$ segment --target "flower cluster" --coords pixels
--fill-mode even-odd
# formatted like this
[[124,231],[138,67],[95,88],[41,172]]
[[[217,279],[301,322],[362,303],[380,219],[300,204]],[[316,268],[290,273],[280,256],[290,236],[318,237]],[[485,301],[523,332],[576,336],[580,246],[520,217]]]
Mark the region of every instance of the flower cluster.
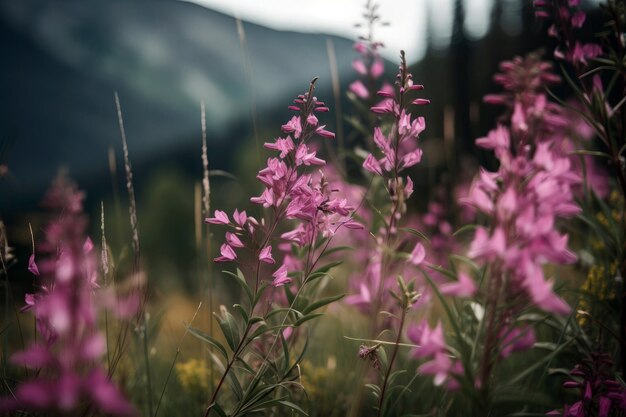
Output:
[[[428,104],[430,100],[422,99],[415,99],[408,102],[407,94],[411,91],[418,91],[423,89],[423,85],[413,84],[412,76],[407,70],[403,51],[402,60],[396,83],[396,89],[393,93],[380,90],[377,94],[388,99],[379,105],[372,107],[371,111],[378,114],[390,114],[394,117],[395,121],[392,131],[385,135],[380,127],[375,127],[373,140],[382,155],[378,158],[371,153],[367,156],[362,166],[369,172],[385,177],[391,176],[395,183],[400,171],[413,166],[421,161],[422,151],[417,145],[417,140],[425,128],[425,121],[423,117],[412,118],[407,105],[421,105]],[[407,177],[406,181],[405,194],[407,198],[413,191],[411,178]]]
[[98,331],[97,324],[99,303],[94,295],[97,288],[97,264],[92,241],[85,235],[87,220],[82,211],[83,194],[62,174],[56,180],[43,203],[59,217],[48,225],[45,233],[46,239],[40,246],[41,260],[37,264],[34,253],[29,260],[29,269],[36,277],[37,293],[26,295],[26,305],[21,311],[33,311],[40,337],[23,351],[16,354],[10,359],[16,364],[39,370],[35,378],[21,383],[16,389],[14,398],[0,401],[0,410],[33,409],[66,413],[83,408],[87,405],[107,414],[118,415],[129,415],[135,412],[110,380],[105,369],[98,364],[106,350],[104,336]]
[[[498,172],[482,170],[475,180],[465,201],[493,220],[489,228],[481,227],[477,229],[468,255],[483,263],[493,265],[493,271],[508,277],[505,292],[512,297],[516,294],[527,294],[530,300],[544,310],[557,313],[568,313],[569,307],[552,292],[552,283],[544,279],[542,265],[549,262],[561,264],[574,262],[576,258],[567,248],[568,236],[555,230],[555,221],[561,217],[570,217],[580,212],[580,208],[575,204],[572,190],[582,179],[573,171],[570,159],[562,153],[558,140],[566,124],[556,105],[548,102],[545,94],[539,93],[543,85],[558,80],[548,73],[549,65],[543,63],[533,54],[524,59],[518,58],[501,66],[504,71],[495,78],[509,91],[497,97],[511,109],[509,126],[500,124],[485,137],[476,140],[477,146],[493,151],[500,164]],[[492,95],[488,100],[494,102]]]
[[414,356],[419,359],[429,359],[418,368],[418,372],[427,375],[432,375],[434,378],[434,384],[439,386],[445,383],[448,390],[456,390],[458,387],[458,383],[455,378],[451,377],[454,374],[462,374],[462,366],[458,359],[453,359],[449,353],[444,337],[441,323],[439,322],[434,329],[431,329],[427,322],[424,321],[417,325],[411,326],[407,332],[407,336],[411,341],[419,346],[414,351]]
[[551,20],[552,24],[548,29],[548,34],[558,40],[560,44],[554,51],[554,56],[559,59],[565,60],[575,65],[587,65],[587,60],[597,57],[603,53],[601,46],[595,43],[583,43],[578,40],[575,33],[582,27],[586,19],[586,14],[579,8],[580,4],[580,0],[535,0],[534,5],[536,9],[535,15],[539,18]]
[[[315,136],[332,139],[335,135],[319,123],[316,113],[327,112],[328,108],[312,94],[315,81],[314,79],[308,92],[297,97],[289,108],[299,113],[282,126],[282,131],[288,135],[263,146],[279,153],[277,157],[268,158],[266,167],[259,171],[257,178],[265,187],[261,195],[250,199],[254,203],[270,209],[272,213],[271,219],[260,221],[242,211],[235,210],[232,223],[226,213],[216,209],[214,217],[204,219],[208,223],[226,225],[233,230],[226,233],[226,241],[220,248],[221,255],[214,260],[218,262],[233,261],[238,259],[237,250],[252,250],[257,262],[271,264],[276,262],[273,257],[272,236],[280,222],[284,220],[292,220],[296,222],[295,228],[282,234],[281,241],[289,249],[291,244],[301,247],[314,244],[319,237],[329,237],[334,235],[340,227],[361,228],[351,217],[352,207],[348,205],[347,200],[337,196],[337,190],[331,188],[323,175],[306,172],[307,167],[325,165],[325,161],[317,157],[315,149],[309,146],[309,140]],[[288,262],[284,263],[274,271],[272,284],[276,287],[290,283]]]
[[559,233],[554,227],[555,220],[560,217],[568,217],[578,213],[580,209],[573,203],[572,186],[580,180],[571,174],[569,160],[555,155],[546,143],[538,145],[532,159],[523,154],[515,156],[509,151],[510,141],[509,131],[504,126],[500,126],[479,144],[488,149],[494,149],[500,157],[500,171],[493,173],[482,170],[477,178],[466,201],[495,220],[490,228],[480,227],[476,230],[468,255],[481,262],[497,266],[497,273],[507,276],[507,295],[526,294],[536,305],[546,311],[563,314],[569,312],[569,307],[552,292],[552,283],[544,279],[542,265],[549,262],[560,264],[575,262],[576,258],[567,248],[568,235]]
[[562,410],[555,410],[546,414],[549,416],[576,417],[596,416],[601,417],[607,417],[611,415],[617,415],[626,411],[626,392],[621,383],[612,376],[613,361],[608,353],[595,351],[581,363],[575,366],[570,372],[570,379],[563,384],[564,388],[578,389],[578,400],[571,405],[566,404]]
[[384,73],[385,69],[383,60],[378,51],[384,45],[379,41],[375,40],[373,32],[376,25],[381,23],[380,17],[377,13],[376,6],[368,2],[364,15],[367,21],[368,31],[367,36],[360,37],[359,41],[355,42],[354,49],[360,56],[360,57],[352,61],[352,67],[358,75],[360,77],[351,83],[347,89],[361,100],[371,103],[375,100],[374,92],[379,86],[385,91],[393,91],[392,86],[387,83],[380,84],[380,78]]
[[[405,266],[415,266],[421,264],[425,257],[425,249],[421,243],[415,244],[412,240],[398,236],[398,223],[406,211],[406,201],[413,192],[413,182],[409,176],[403,178],[399,176],[401,171],[418,163],[421,159],[422,151],[418,146],[419,135],[425,128],[425,121],[423,117],[413,117],[409,111],[410,106],[415,105],[427,104],[429,100],[419,99],[409,100],[409,92],[422,90],[424,86],[413,84],[412,75],[408,72],[403,51],[395,86],[393,92],[381,91],[377,93],[386,100],[370,108],[372,112],[379,115],[390,115],[393,121],[391,129],[386,135],[381,127],[374,128],[373,141],[380,151],[379,158],[369,153],[363,163],[363,168],[371,173],[384,179],[391,205],[385,219],[385,225],[379,232],[374,246],[368,249],[369,256],[365,268],[356,279],[351,279],[351,284],[358,292],[346,298],[346,302],[356,306],[365,312],[373,312],[383,306],[390,311],[393,307],[382,300],[395,283],[396,273],[401,273]],[[387,259],[389,250],[399,252],[409,247],[412,253],[398,262]]]

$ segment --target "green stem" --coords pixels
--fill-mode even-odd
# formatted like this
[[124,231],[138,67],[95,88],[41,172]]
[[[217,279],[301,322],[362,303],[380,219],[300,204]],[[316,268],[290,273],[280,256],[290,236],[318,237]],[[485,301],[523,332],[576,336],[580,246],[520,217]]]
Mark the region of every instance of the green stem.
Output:
[[386,373],[384,378],[378,405],[378,415],[379,417],[383,416],[383,410],[386,390],[388,386],[389,379],[393,365],[397,355],[400,345],[400,340],[402,333],[405,321],[407,308],[403,306],[400,324],[397,335],[394,345],[392,355],[387,368]]

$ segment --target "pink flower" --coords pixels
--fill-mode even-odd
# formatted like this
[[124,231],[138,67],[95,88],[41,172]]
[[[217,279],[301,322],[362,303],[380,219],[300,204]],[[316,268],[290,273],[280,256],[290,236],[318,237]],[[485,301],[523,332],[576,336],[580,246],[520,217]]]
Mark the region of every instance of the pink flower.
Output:
[[437,352],[432,360],[425,363],[421,365],[418,369],[419,372],[425,374],[434,376],[434,385],[439,386],[443,384],[448,377],[452,366],[452,361],[446,353],[442,352]]
[[308,148],[306,144],[302,143],[299,146],[296,152],[295,158],[296,158],[296,166],[303,165],[307,166],[312,165],[325,165],[325,161],[321,159],[316,157],[316,153],[315,151],[308,153]]
[[408,199],[412,194],[414,190],[414,185],[412,180],[411,177],[407,176],[406,179],[406,185],[404,190],[405,194],[405,199]]
[[582,11],[579,10],[572,16],[571,21],[572,26],[576,28],[581,28],[583,25],[586,19],[586,14]]
[[215,262],[227,262],[235,260],[237,258],[236,254],[232,248],[232,247],[225,243],[221,245],[220,250],[221,256],[214,259]]
[[356,59],[352,61],[352,67],[357,73],[361,75],[365,75],[367,74],[367,70],[365,65],[362,60],[358,59]]
[[372,173],[382,176],[383,174],[381,167],[378,161],[374,158],[372,154],[368,154],[363,164],[363,168]]
[[229,245],[234,248],[242,248],[245,246],[236,234],[230,232],[226,232],[226,240]]
[[321,126],[316,129],[315,133],[320,136],[329,139],[333,139],[335,138],[335,134],[323,128],[326,126]]
[[367,99],[369,96],[369,92],[365,86],[360,80],[356,80],[349,85],[349,90],[351,91],[357,96],[362,99]]
[[426,322],[422,322],[421,327],[416,330],[414,330],[413,337],[418,337],[418,340],[413,339],[419,346],[415,352],[415,356],[419,358],[424,358],[438,353],[445,352],[446,346],[443,334],[443,329],[440,321],[438,322],[436,327],[432,330]]
[[269,245],[264,248],[261,251],[259,255],[259,260],[262,262],[270,264],[274,264],[275,260],[273,259],[271,251],[272,251],[272,247]]
[[269,189],[265,189],[263,193],[258,197],[254,197],[250,198],[250,201],[257,204],[261,204],[266,208],[270,207],[275,204],[275,201],[274,196],[271,190]]
[[456,297],[470,297],[475,294],[477,289],[473,279],[466,274],[461,271],[458,276],[458,280],[459,281],[442,285],[441,285],[439,289],[442,294]]
[[294,144],[290,136],[287,136],[285,139],[279,138],[273,143],[265,143],[264,146],[266,148],[278,151],[280,151],[280,158],[284,159],[288,153],[295,149]]
[[402,159],[402,164],[401,162],[400,168],[407,168],[413,166],[417,164],[421,161],[422,154],[422,150],[420,149],[416,149],[416,150],[406,153]]
[[293,116],[290,120],[290,121],[283,125],[281,128],[285,133],[294,133],[294,137],[297,139],[301,138],[300,137],[302,132],[302,128],[301,124],[300,117],[296,116]]
[[500,344],[501,347],[500,354],[503,358],[506,358],[515,352],[528,350],[533,347],[536,341],[534,329],[529,326],[522,326],[524,327],[504,328],[500,336],[502,340]]
[[409,262],[416,266],[421,264],[424,261],[426,254],[424,246],[419,242],[415,245],[415,246],[409,257]]
[[279,269],[275,271],[272,275],[274,278],[273,283],[272,281],[272,286],[277,287],[279,287],[289,283],[292,282],[292,279],[288,277],[287,267],[283,264]]
[[375,59],[371,66],[370,71],[371,76],[375,79],[379,78],[384,72],[384,62],[382,59],[378,58],[376,59]]
[[475,141],[476,145],[487,149],[508,148],[510,140],[508,131],[504,126],[499,125],[496,129],[490,131],[487,137],[480,138]]
[[205,219],[205,223],[213,224],[217,224],[228,225],[230,222],[228,216],[224,211],[216,210],[215,209],[214,216],[215,217],[207,218]]
[[30,256],[28,266],[29,273],[30,272],[34,275],[39,276],[40,274],[37,264],[35,262],[35,255],[34,253]]
[[239,212],[236,208],[233,214],[233,218],[236,224],[242,227],[246,224],[247,218],[246,210]]
[[[0,415],[18,410],[32,410],[41,415],[73,415],[83,413],[86,408],[97,414],[133,415],[133,410],[109,378],[103,377],[97,385],[92,384],[89,374],[99,372],[106,375],[100,364],[105,347],[104,338],[98,330],[98,314],[103,306],[101,294],[96,294],[98,267],[91,240],[85,234],[87,222],[82,210],[83,193],[78,191],[73,183],[63,175],[58,175],[44,201],[45,205],[53,211],[55,220],[45,229],[45,244],[41,245],[44,260],[41,264],[41,274],[36,284],[37,292],[25,296],[26,305],[21,311],[34,311],[37,335],[36,341],[11,357],[11,362],[33,368],[37,368],[37,372],[18,385],[9,399],[0,398]],[[114,409],[100,402],[96,394],[97,389],[116,394],[115,402],[120,407]],[[32,255],[29,261],[29,270],[35,274],[40,274]]]

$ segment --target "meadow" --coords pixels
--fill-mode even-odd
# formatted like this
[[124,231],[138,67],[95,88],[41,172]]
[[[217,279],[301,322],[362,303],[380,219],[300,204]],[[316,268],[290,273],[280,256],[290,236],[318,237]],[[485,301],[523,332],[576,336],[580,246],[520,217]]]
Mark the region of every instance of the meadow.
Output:
[[[199,103],[197,162],[203,175],[183,187],[175,174],[167,175],[146,196],[153,204],[173,207],[166,217],[138,205],[122,95],[114,94],[123,159],[118,171],[112,163],[111,173],[124,178],[125,188],[96,207],[97,215],[87,216],[81,186],[62,170],[42,198],[42,213],[30,223],[28,256],[14,253],[6,225],[0,222],[0,277],[3,282],[1,415],[32,416],[512,416],[616,417],[626,415],[626,201],[626,6],[620,1],[600,5],[603,25],[590,36],[579,0],[534,0],[534,16],[544,38],[544,48],[503,60],[480,106],[496,110],[490,128],[472,142],[482,158],[428,182],[419,166],[429,157],[442,157],[444,145],[428,143],[429,118],[423,114],[443,87],[415,80],[402,50],[390,73],[375,34],[384,21],[373,2],[366,3],[361,26],[364,35],[355,42],[352,80],[332,97],[318,96],[316,73],[284,104],[283,123],[245,143],[232,173],[212,167],[220,157],[211,147],[205,104]],[[33,283],[17,285],[13,277],[26,272]],[[343,96],[351,106],[336,109]],[[178,243],[166,242],[184,230]]]

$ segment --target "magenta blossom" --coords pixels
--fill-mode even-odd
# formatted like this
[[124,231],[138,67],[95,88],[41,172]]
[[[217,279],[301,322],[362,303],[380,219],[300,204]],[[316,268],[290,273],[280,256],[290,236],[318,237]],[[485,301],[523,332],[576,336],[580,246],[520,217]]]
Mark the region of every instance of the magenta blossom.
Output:
[[87,406],[91,410],[110,415],[133,415],[135,411],[107,375],[100,362],[107,348],[104,337],[98,330],[98,317],[102,296],[97,296],[97,263],[93,250],[93,242],[86,236],[87,220],[82,211],[83,194],[65,176],[59,175],[43,203],[58,216],[45,230],[45,241],[40,244],[42,254],[37,266],[32,255],[30,259],[29,270],[37,276],[36,281],[37,292],[25,296],[26,305],[22,310],[34,313],[38,338],[23,350],[12,356],[11,361],[15,364],[37,370],[31,378],[18,384],[13,397],[0,399],[0,413],[21,410],[37,410],[47,414],[69,415],[75,413],[83,413]]

